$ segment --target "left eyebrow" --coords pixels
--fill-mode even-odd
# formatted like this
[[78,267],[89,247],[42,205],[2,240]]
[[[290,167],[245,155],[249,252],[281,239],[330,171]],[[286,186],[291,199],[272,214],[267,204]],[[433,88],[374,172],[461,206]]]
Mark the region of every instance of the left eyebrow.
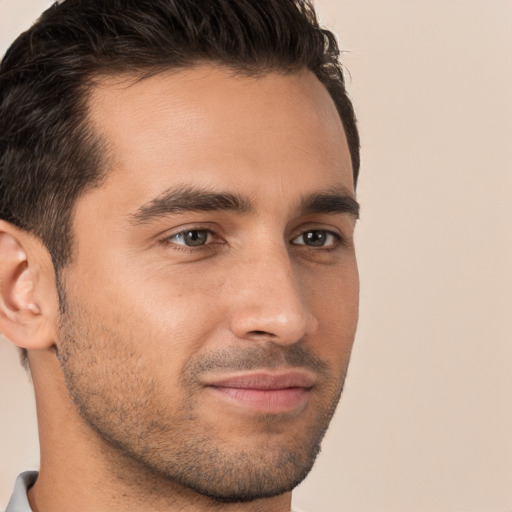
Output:
[[300,210],[304,213],[347,214],[356,220],[359,219],[360,206],[356,199],[351,194],[344,191],[345,190],[335,190],[310,195],[304,198],[303,199],[300,205]]
[[209,190],[195,187],[181,186],[182,187],[170,188],[161,195],[141,207],[134,213],[130,217],[131,222],[135,224],[142,224],[168,215],[194,211],[229,211],[240,214],[252,213],[253,207],[247,199],[239,195],[223,192],[216,192]]

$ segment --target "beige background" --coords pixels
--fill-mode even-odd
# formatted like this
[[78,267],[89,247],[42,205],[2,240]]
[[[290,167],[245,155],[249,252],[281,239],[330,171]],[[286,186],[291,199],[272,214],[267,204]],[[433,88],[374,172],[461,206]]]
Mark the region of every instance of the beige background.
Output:
[[[511,0],[317,0],[322,20],[339,34],[345,54],[344,61],[352,76],[349,86],[359,116],[363,143],[363,164],[358,195],[363,207],[358,239],[362,285],[360,325],[344,397],[316,467],[295,495],[295,503],[310,512],[512,512],[512,154],[512,4]],[[38,465],[38,451],[31,388],[11,347],[4,341],[0,343],[0,509],[5,505],[17,472]],[[0,52],[49,3],[41,0],[0,0]]]

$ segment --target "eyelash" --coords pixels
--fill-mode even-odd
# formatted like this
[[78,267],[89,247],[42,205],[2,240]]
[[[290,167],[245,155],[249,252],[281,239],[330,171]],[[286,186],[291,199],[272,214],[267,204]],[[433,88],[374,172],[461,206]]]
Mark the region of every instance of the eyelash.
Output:
[[[192,227],[172,234],[162,239],[162,243],[173,248],[173,250],[185,252],[191,252],[213,250],[212,246],[224,244],[226,242],[209,242],[209,238],[217,236],[215,232],[210,229],[202,227]],[[303,246],[304,249],[312,250],[333,251],[346,244],[343,236],[330,230],[324,229],[316,229],[312,228],[301,232],[298,236],[294,236],[291,241],[292,245],[297,246]],[[316,246],[303,243],[293,243],[293,242],[309,233],[321,233],[328,237],[331,237],[335,240],[329,245]],[[205,243],[196,246],[192,246],[184,244],[179,244],[172,241],[177,237],[186,235],[192,233],[204,233],[207,237]]]
[[[208,243],[208,239],[216,235],[212,230],[204,228],[191,228],[180,231],[169,236],[165,237],[164,242],[170,245],[189,250],[196,250],[202,248],[202,250],[213,243]],[[172,240],[180,236],[185,236],[191,233],[202,233],[206,234],[206,239],[205,243],[194,246],[190,246],[185,244],[181,244],[173,242]]]
[[302,245],[309,249],[313,250],[317,247],[325,251],[328,250],[336,250],[343,241],[342,237],[338,234],[332,231],[323,229],[310,229],[303,232],[298,236],[293,239],[292,242],[310,233],[320,233],[327,238],[327,237],[331,237],[335,240],[329,245],[323,245],[317,246],[313,245],[309,245],[305,243],[296,243],[293,245]]

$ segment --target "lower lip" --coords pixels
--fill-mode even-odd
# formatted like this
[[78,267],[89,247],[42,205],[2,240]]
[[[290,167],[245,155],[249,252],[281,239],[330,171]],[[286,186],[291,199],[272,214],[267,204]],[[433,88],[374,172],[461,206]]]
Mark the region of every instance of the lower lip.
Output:
[[309,394],[309,390],[305,388],[299,387],[280,389],[263,390],[259,389],[247,388],[219,387],[213,386],[208,388],[219,396],[224,398],[231,402],[257,412],[273,414],[288,412],[305,406],[307,402]]

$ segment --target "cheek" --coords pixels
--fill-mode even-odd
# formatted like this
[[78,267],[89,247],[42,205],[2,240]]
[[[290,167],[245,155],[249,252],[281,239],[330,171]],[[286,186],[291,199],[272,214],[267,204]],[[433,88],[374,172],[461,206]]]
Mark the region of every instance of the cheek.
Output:
[[[115,350],[128,351],[127,357],[151,366],[164,374],[166,380],[172,379],[193,355],[198,352],[217,328],[220,320],[218,299],[214,291],[219,289],[203,275],[192,275],[169,268],[151,269],[135,269],[126,265],[120,265],[100,274],[98,268],[94,274],[90,272],[86,279],[77,272],[66,283],[70,300],[83,305],[88,311],[89,323],[93,323],[98,329],[108,331],[113,344],[122,345]],[[113,347],[103,347],[102,350],[113,350]]]
[[147,272],[142,280],[138,279],[123,288],[121,300],[125,309],[119,313],[124,316],[129,315],[132,327],[144,336],[144,344],[172,361],[176,366],[183,365],[213,337],[223,324],[222,290],[221,282],[210,273],[198,271],[179,271],[175,268],[165,268],[158,272]]
[[332,317],[331,321],[338,319],[344,323],[353,320],[357,321],[359,298],[359,275],[355,257],[353,253],[335,265],[328,267],[319,266],[315,267],[297,267],[295,271],[302,295],[307,299],[313,312],[327,320]]
[[309,306],[318,321],[318,332],[313,341],[314,347],[320,356],[330,361],[337,360],[340,366],[344,366],[350,354],[358,322],[359,308],[359,279],[355,258],[342,267],[335,270],[328,274],[319,275],[309,274],[304,280]]

